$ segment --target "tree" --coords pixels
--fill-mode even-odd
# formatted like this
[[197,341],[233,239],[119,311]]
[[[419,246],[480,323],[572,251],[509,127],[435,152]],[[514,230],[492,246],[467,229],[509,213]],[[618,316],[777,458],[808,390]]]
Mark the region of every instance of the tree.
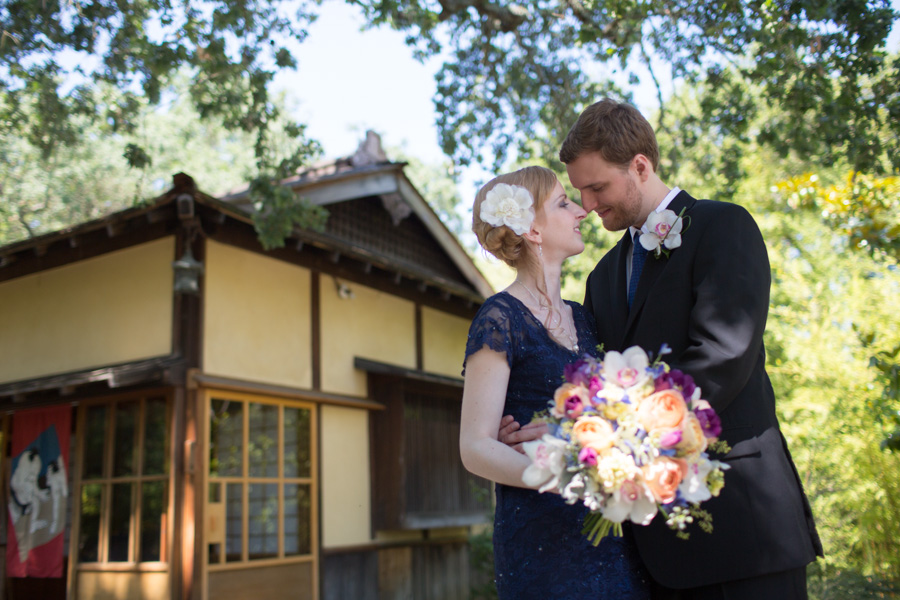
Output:
[[[173,174],[182,171],[192,175],[201,190],[218,195],[247,184],[255,175],[254,137],[251,133],[230,131],[217,117],[200,118],[187,92],[187,78],[176,78],[175,83],[164,92],[165,105],[153,107],[144,101],[133,118],[134,124],[131,133],[110,134],[103,125],[85,116],[70,118],[70,127],[77,128],[78,136],[70,143],[58,147],[47,157],[25,137],[7,135],[0,137],[0,245],[102,216],[157,196],[170,188]],[[130,165],[125,153],[135,147],[145,148],[149,158],[138,168]],[[99,96],[106,91],[116,94],[102,83],[94,92]],[[8,97],[0,92],[0,104]],[[274,99],[280,105],[284,100]]]
[[[621,90],[642,78],[656,84],[659,105],[658,129],[665,132],[674,126],[660,83],[668,79],[690,86],[703,81],[719,93],[705,95],[695,121],[713,123],[727,139],[751,138],[767,143],[783,156],[792,151],[848,160],[853,169],[877,174],[900,168],[900,65],[884,51],[885,39],[896,16],[888,0],[728,0],[713,5],[682,0],[539,0],[525,4],[471,0],[346,0],[362,7],[372,26],[383,24],[408,32],[413,51],[423,56],[449,50],[449,57],[439,73],[436,101],[443,150],[459,164],[491,162],[496,169],[510,158],[555,164],[556,149],[580,108],[604,94],[634,98]],[[129,3],[40,0],[0,0],[0,134],[26,138],[47,160],[57,149],[77,142],[84,118],[116,134],[132,132],[143,103],[160,104],[172,74],[187,68],[192,76],[189,94],[201,118],[218,117],[227,129],[253,134],[257,172],[250,191],[260,207],[258,229],[265,245],[275,244],[293,225],[316,226],[322,216],[303,209],[274,182],[294,172],[310,155],[312,146],[300,124],[287,121],[267,91],[276,70],[294,66],[290,45],[302,41],[320,0],[267,0],[251,4],[230,0],[174,4],[159,0],[139,0]],[[137,167],[156,157],[136,142],[126,150],[129,163]],[[754,116],[777,106],[773,119],[762,124]],[[741,94],[749,83],[760,90],[752,102]],[[275,152],[276,137],[297,142]],[[108,89],[98,96],[99,83]]]
[[[845,157],[855,169],[877,173],[900,168],[900,66],[885,53],[885,41],[896,16],[888,0],[832,0],[821,2],[786,0],[730,0],[714,3],[672,0],[543,0],[521,4],[475,0],[445,0],[435,3],[412,0],[354,0],[363,7],[371,25],[387,24],[409,34],[409,43],[423,56],[449,50],[450,56],[439,73],[436,103],[444,152],[462,164],[492,161],[497,169],[513,155],[529,160],[539,155],[551,163],[560,142],[581,108],[609,92],[634,100],[609,80],[613,71],[622,72],[631,87],[640,76],[656,85],[659,104],[658,130],[673,129],[662,91],[663,75],[690,85],[704,81],[720,93],[706,96],[696,119],[716,123],[725,136],[741,139],[751,137],[766,142],[784,156],[790,151]],[[776,119],[750,129],[755,115],[768,107],[780,107]],[[740,93],[748,83],[759,88],[758,102],[751,102]]]
[[[741,203],[753,213],[767,242],[772,273],[770,308],[766,331],[767,369],[776,392],[780,421],[813,508],[827,556],[810,569],[810,596],[819,600],[851,598],[886,598],[899,591],[900,549],[893,533],[900,527],[900,453],[886,451],[881,444],[896,426],[900,400],[886,392],[888,377],[872,358],[882,359],[884,367],[897,362],[894,351],[900,343],[900,324],[893,299],[900,289],[900,273],[881,251],[859,243],[862,235],[853,226],[890,220],[896,201],[860,203],[855,196],[890,199],[890,178],[858,173],[851,179],[848,161],[826,164],[821,156],[791,153],[783,160],[777,149],[752,137],[738,138],[723,136],[717,124],[694,119],[707,95],[721,92],[706,84],[683,89],[668,101],[672,129],[658,135],[664,155],[665,180],[701,197],[716,197]],[[747,125],[750,131],[779,118],[774,108],[762,111]],[[884,248],[891,247],[890,237],[866,229],[865,239],[882,239]],[[863,211],[839,216],[825,209],[832,205]],[[745,85],[741,95],[752,100],[761,90]],[[686,138],[691,141],[672,155],[671,148]]]
[[[163,0],[139,0],[125,4],[112,1],[0,0],[0,136],[9,139],[22,138],[38,151],[41,161],[54,162],[54,156],[86,141],[86,129],[99,128],[104,135],[134,135],[145,107],[164,104],[173,78],[184,69],[191,74],[188,94],[201,118],[214,118],[228,130],[252,134],[256,173],[251,182],[251,198],[261,205],[255,222],[264,246],[278,245],[293,225],[317,227],[322,225],[322,213],[296,201],[291,193],[272,183],[290,175],[314,153],[316,146],[305,138],[305,127],[285,119],[280,105],[271,98],[268,87],[278,69],[295,66],[287,44],[304,40],[305,26],[314,19],[307,1],[274,0],[256,3],[233,0],[173,3]],[[142,168],[155,158],[143,145],[133,142],[125,149],[129,165]]]
[[[201,115],[219,115],[227,127],[264,133],[266,125],[277,112],[266,91],[276,69],[295,65],[284,43],[291,39],[302,41],[306,26],[313,18],[302,1],[292,14],[286,12],[290,4],[279,0],[257,3],[222,0],[204,3],[173,3],[161,0],[139,0],[131,3],[40,0],[1,0],[0,5],[0,65],[0,89],[9,97],[3,116],[25,116],[24,132],[31,143],[48,155],[56,146],[70,142],[78,135],[73,116],[90,116],[104,122],[114,131],[133,131],[143,101],[158,105],[171,76],[186,67],[195,75],[189,92]],[[95,94],[99,83],[118,91],[115,96]],[[32,104],[32,109],[22,115],[23,104]]]
[[[841,182],[824,186],[817,174],[809,173],[790,178],[778,184],[778,188],[793,206],[816,210],[825,217],[827,223],[843,235],[851,248],[870,255],[874,260],[873,269],[867,276],[881,279],[896,273],[900,260],[900,177],[876,177],[852,171]],[[872,417],[880,424],[895,428],[881,441],[884,448],[900,451],[900,355],[900,340],[880,327],[871,326],[864,328],[856,327],[856,332],[863,347],[877,352],[869,358],[869,366],[875,369],[883,390],[880,396],[874,396],[870,402]]]

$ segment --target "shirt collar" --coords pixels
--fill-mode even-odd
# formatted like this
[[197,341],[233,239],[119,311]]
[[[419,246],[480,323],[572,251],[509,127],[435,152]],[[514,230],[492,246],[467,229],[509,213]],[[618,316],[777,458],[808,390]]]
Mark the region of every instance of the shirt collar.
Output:
[[[667,208],[677,195],[681,192],[680,188],[676,186],[677,187],[672,188],[662,200],[655,210],[655,212],[660,213],[667,209]],[[633,227],[629,227],[629,233],[632,239],[635,233],[639,231],[638,228],[631,226]],[[645,224],[640,230],[641,231],[647,231]]]

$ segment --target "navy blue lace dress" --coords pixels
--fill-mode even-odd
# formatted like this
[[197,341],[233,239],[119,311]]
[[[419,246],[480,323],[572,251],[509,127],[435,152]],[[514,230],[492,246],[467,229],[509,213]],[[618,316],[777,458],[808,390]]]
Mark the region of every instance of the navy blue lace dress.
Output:
[[[493,540],[495,565],[495,580],[500,600],[576,600],[646,600],[649,596],[649,577],[643,567],[628,531],[623,538],[607,537],[595,548],[581,532],[582,522],[587,510],[582,504],[567,505],[558,494],[497,484]],[[510,414],[521,424],[528,424],[535,412],[543,410],[562,380],[564,365],[577,359],[578,355],[556,342],[545,328],[519,300],[504,291],[486,299],[470,326],[465,359],[485,347],[505,353],[511,370],[503,415]],[[566,302],[571,306],[581,351],[595,354],[597,344],[592,317],[578,303]]]

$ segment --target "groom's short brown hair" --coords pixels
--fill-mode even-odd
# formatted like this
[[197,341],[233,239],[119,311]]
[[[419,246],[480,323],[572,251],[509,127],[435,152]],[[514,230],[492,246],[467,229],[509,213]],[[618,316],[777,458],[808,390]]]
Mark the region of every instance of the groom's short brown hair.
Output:
[[659,151],[654,131],[651,125],[636,108],[626,103],[607,98],[588,106],[580,115],[568,133],[561,147],[559,154],[560,161],[567,164],[572,162],[587,152],[598,152],[606,162],[617,165],[628,165],[636,154],[643,154],[651,161],[654,170],[658,170]]

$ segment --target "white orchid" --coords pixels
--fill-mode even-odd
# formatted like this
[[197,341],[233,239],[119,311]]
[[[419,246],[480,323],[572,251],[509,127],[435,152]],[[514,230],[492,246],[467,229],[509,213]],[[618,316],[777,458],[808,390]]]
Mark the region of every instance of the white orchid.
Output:
[[682,242],[681,237],[683,226],[683,218],[668,209],[661,212],[653,212],[648,216],[645,225],[648,230],[640,236],[639,241],[646,250],[651,251],[658,257],[664,253],[668,256],[668,252],[680,246]]
[[679,490],[686,501],[698,503],[705,501],[711,498],[711,493],[705,480],[712,469],[712,466],[708,460],[690,461],[680,485]]
[[505,225],[518,235],[522,235],[530,230],[535,215],[532,194],[525,188],[520,186],[498,183],[487,193],[480,209],[480,216],[481,220],[495,227]]
[[702,456],[699,460],[689,462],[683,479],[679,487],[679,491],[687,502],[698,503],[709,500],[713,495],[708,478],[709,475],[714,469],[720,472],[730,469],[730,465],[716,461],[712,461]]
[[637,478],[626,481],[608,497],[603,510],[603,516],[610,521],[617,523],[623,522],[626,518],[637,524],[648,525],[657,513],[657,505],[648,488]]
[[604,357],[602,374],[606,382],[627,390],[635,388],[648,382],[650,376],[648,372],[649,359],[645,351],[638,346],[632,346],[621,353],[614,351],[608,351]]
[[540,485],[539,491],[542,492],[557,487],[560,481],[560,476],[565,472],[565,456],[566,442],[549,434],[545,434],[541,439],[523,443],[523,449],[532,462],[525,470],[522,475],[522,479],[525,484],[532,487]]

